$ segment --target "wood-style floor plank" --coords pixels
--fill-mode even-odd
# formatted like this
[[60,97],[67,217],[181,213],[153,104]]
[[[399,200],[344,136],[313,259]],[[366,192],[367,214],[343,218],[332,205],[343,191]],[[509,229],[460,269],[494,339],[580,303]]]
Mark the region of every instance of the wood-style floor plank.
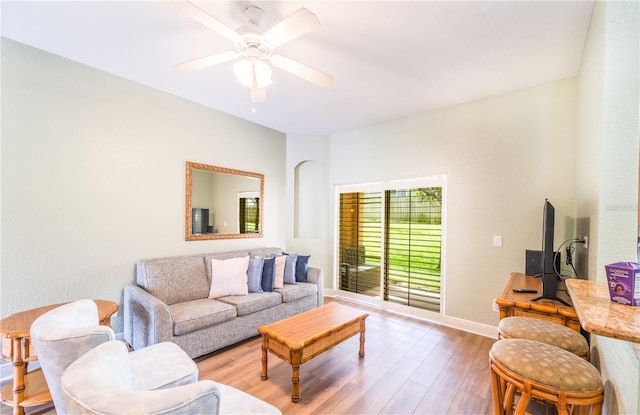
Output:
[[416,369],[416,361],[405,357],[401,357],[391,366],[387,372],[383,374],[377,382],[370,387],[367,391],[352,407],[347,413],[353,413],[376,414],[381,412],[383,408],[387,405],[402,388],[406,384],[407,380]]
[[[256,337],[203,357],[196,359],[201,379],[209,379],[235,387],[274,405],[286,415],[398,414],[439,414],[452,415],[475,414],[492,414],[492,406],[488,354],[495,340],[432,323],[344,300],[326,298],[327,302],[334,301],[366,311],[370,315],[366,322],[365,357],[358,357],[359,336],[355,336],[303,364],[300,370],[300,403],[291,403],[291,366],[273,355],[269,355],[268,368],[269,380],[261,381],[261,339]],[[43,408],[34,408],[27,411],[27,415],[55,415],[55,410],[51,406]],[[540,407],[532,412],[539,415],[549,413],[545,407]]]
[[418,405],[428,390],[429,389],[410,380],[407,380],[394,395],[379,413],[392,415],[397,414],[410,414],[414,413]]

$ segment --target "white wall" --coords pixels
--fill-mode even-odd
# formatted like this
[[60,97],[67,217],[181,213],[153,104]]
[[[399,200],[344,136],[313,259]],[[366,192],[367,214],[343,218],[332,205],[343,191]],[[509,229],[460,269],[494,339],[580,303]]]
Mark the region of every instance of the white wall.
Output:
[[[134,263],[141,258],[208,252],[264,246],[285,246],[285,139],[283,134],[170,95],[8,40],[2,39],[1,276],[1,316],[34,307],[81,298],[99,297],[121,303],[123,286],[134,281]],[[264,238],[215,241],[184,241],[185,161],[191,161],[265,174]],[[113,324],[117,332],[122,329],[119,317]]]
[[[310,254],[310,265],[323,269],[324,287],[330,290],[334,287],[331,280],[331,269],[333,265],[332,251],[329,242],[333,224],[330,220],[330,211],[329,172],[331,167],[329,146],[331,141],[328,136],[305,135],[287,135],[287,159],[286,164],[287,176],[286,180],[288,192],[285,210],[287,216],[286,239],[286,245],[288,250],[302,254]],[[304,177],[314,183],[298,183],[296,176],[297,167],[303,163],[310,163],[313,173]],[[314,200],[321,201],[313,207],[315,219],[307,211],[301,215],[301,211],[308,207],[307,201],[300,199],[300,195],[309,194],[309,186],[313,187]],[[308,230],[298,237],[295,233],[297,222],[298,229]],[[317,223],[300,223],[300,221],[314,221]],[[296,189],[302,186],[308,186],[305,190]]]
[[[576,136],[575,109],[576,83],[574,78],[464,104],[331,137],[331,185],[447,174],[446,244],[444,308],[446,316],[493,326],[497,325],[498,314],[492,311],[492,302],[501,292],[512,271],[524,272],[525,250],[541,248],[542,209],[546,197],[556,206],[556,245],[564,240],[567,220],[574,211],[574,184]],[[493,235],[503,235],[503,248],[492,246]]]
[[[604,264],[620,261],[637,261],[636,244],[637,239],[638,161],[640,121],[638,116],[640,99],[640,2],[597,2],[593,13],[579,78],[579,143],[577,187],[577,216],[590,218],[589,278],[606,282]],[[605,414],[625,414],[640,413],[640,345],[593,335],[591,336],[592,360],[600,369],[605,381]]]

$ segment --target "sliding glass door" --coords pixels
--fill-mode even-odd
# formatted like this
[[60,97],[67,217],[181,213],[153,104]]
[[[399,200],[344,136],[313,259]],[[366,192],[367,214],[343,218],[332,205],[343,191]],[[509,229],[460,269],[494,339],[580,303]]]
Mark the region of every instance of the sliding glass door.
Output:
[[361,190],[356,186],[343,186],[338,189],[339,197],[338,256],[340,268],[338,290],[378,298],[388,302],[438,312],[440,308],[442,273],[441,265],[443,228],[443,186],[441,177],[394,183],[390,182],[363,185]]

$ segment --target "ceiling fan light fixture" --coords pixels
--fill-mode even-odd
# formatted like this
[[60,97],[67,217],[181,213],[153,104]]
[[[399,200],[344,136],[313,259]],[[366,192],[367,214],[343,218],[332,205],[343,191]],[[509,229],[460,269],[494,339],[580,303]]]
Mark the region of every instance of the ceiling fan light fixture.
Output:
[[234,64],[234,72],[237,78],[238,82],[248,87],[264,88],[272,83],[271,77],[272,71],[269,65],[261,60],[252,61],[251,59],[242,59]]
[[265,16],[264,11],[255,5],[245,8],[244,13],[247,23],[235,31],[189,1],[176,2],[184,13],[233,42],[236,50],[220,53],[186,62],[182,64],[173,66],[180,71],[189,71],[208,67],[240,58],[234,65],[233,70],[238,82],[250,88],[253,104],[266,101],[266,87],[271,84],[272,69],[270,65],[323,87],[329,86],[333,82],[333,77],[301,63],[274,53],[274,49],[303,35],[320,26],[318,17],[305,8],[301,8],[276,24],[265,32],[261,29]]

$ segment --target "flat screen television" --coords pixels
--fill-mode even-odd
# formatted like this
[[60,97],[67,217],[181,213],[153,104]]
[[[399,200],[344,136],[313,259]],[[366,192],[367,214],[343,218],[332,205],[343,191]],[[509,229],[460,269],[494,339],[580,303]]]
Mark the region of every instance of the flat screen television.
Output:
[[542,248],[542,254],[541,258],[542,268],[541,278],[542,282],[542,295],[531,300],[536,301],[542,299],[548,299],[558,301],[568,306],[569,304],[557,297],[557,283],[559,279],[559,275],[554,266],[555,259],[555,255],[553,247],[554,240],[555,208],[546,198],[543,210]]
[[208,233],[209,209],[199,208],[192,208],[192,234],[204,234]]

